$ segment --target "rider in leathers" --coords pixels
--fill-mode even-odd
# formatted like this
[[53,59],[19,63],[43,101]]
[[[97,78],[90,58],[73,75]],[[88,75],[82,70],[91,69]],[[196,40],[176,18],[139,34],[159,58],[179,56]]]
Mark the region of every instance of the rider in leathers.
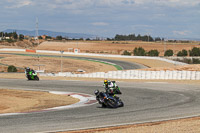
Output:
[[121,94],[120,88],[119,88],[115,82],[116,81],[112,81],[105,79],[104,82],[104,87],[106,91],[106,93],[110,95],[111,96],[116,97],[114,98],[119,98],[114,94]]

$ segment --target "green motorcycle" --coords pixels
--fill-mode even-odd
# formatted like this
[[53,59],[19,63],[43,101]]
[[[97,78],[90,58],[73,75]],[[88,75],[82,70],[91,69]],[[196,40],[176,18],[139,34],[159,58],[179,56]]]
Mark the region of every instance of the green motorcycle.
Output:
[[26,73],[26,75],[27,79],[30,80],[35,80],[39,81],[39,77],[37,76],[37,72],[33,70],[32,70]]

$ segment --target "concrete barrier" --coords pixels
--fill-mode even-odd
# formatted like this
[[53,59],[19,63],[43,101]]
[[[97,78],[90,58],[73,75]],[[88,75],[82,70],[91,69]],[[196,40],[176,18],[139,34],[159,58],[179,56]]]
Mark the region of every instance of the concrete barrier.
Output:
[[53,74],[51,73],[46,73],[48,74],[43,73],[39,76],[55,76],[72,77],[78,77],[95,78],[100,78],[117,79],[154,79],[171,80],[200,80],[200,71],[146,71],[132,70],[129,70],[125,71],[110,71],[106,73],[104,72],[100,72],[84,74],[74,74],[70,72]]
[[72,77],[78,77],[95,78],[101,78],[118,79],[155,79],[172,80],[200,80],[200,71],[146,71],[132,70],[128,70],[126,71],[110,71],[106,73],[104,72],[100,72],[84,74],[74,74],[70,72],[53,74],[51,73],[44,74],[46,73],[43,73],[39,75],[41,76],[55,76]]

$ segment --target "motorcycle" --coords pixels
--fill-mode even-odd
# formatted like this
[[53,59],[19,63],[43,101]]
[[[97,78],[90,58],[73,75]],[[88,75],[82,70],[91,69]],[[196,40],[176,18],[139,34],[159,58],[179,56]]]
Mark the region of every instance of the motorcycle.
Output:
[[25,71],[27,79],[30,80],[35,80],[39,81],[39,77],[37,76],[37,72],[33,70],[29,71],[31,72],[26,73],[26,71]]
[[101,103],[102,107],[108,107],[112,108],[123,107],[124,105],[124,104],[121,99],[117,98],[119,97],[111,96],[107,93],[102,91],[103,92],[99,92],[99,90],[97,90],[95,91],[96,99],[99,103],[100,105]]

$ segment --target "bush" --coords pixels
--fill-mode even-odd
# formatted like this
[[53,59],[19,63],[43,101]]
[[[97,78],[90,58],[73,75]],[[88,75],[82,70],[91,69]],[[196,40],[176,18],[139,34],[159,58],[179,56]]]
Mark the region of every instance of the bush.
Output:
[[141,47],[137,48],[136,47],[133,51],[133,54],[136,56],[146,56],[146,51]]
[[173,56],[173,50],[170,49],[168,50],[164,53],[164,56]]
[[158,50],[151,50],[148,52],[148,56],[159,56],[159,54]]
[[192,56],[200,56],[200,48],[194,47],[193,49],[189,51],[191,57]]
[[193,64],[200,64],[200,59],[197,59],[193,58]]
[[126,50],[125,50],[122,55],[126,55],[130,56],[131,54],[131,52],[129,52]]
[[14,66],[12,65],[8,67],[7,71],[10,72],[17,72],[17,68]]
[[183,50],[178,52],[177,56],[187,56],[188,54],[188,53],[184,48]]

